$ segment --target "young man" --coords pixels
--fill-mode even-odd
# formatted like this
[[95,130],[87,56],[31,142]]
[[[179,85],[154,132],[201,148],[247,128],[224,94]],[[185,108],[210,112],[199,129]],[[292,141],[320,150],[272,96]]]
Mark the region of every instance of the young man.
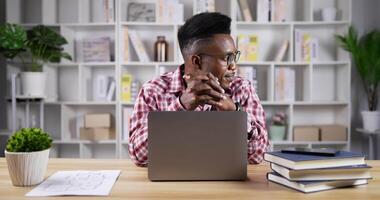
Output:
[[261,162],[268,146],[268,136],[265,125],[265,114],[259,99],[250,82],[241,78],[236,76],[236,62],[238,61],[240,53],[236,48],[233,40],[230,34],[230,27],[231,19],[227,16],[217,13],[201,13],[190,18],[186,22],[178,31],[178,39],[180,47],[185,63],[180,66],[176,71],[167,73],[158,78],[148,82],[142,88],[137,99],[131,121],[130,131],[129,150],[132,161],[139,166],[147,166],[148,162],[148,129],[147,116],[150,111],[208,111],[212,110],[223,111],[230,111],[243,110],[248,113],[247,128],[248,159],[250,163],[257,164]]

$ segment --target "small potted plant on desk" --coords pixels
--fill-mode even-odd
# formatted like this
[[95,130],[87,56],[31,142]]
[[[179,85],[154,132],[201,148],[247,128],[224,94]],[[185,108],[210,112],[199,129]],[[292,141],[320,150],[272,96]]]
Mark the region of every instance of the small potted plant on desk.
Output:
[[368,110],[363,110],[362,113],[364,129],[368,131],[374,131],[380,128],[380,111],[377,111],[378,99],[378,93],[377,93],[380,80],[380,31],[376,30],[370,32],[364,35],[360,38],[358,38],[358,34],[354,27],[350,27],[347,35],[335,35],[341,47],[345,50],[351,53],[352,58],[363,82],[364,89],[367,95],[368,106]]
[[273,117],[272,115],[272,123],[269,128],[269,135],[271,140],[274,141],[281,141],[285,139],[286,131],[286,118],[285,113],[281,112],[277,112]]
[[39,128],[22,128],[13,135],[8,141],[6,146],[5,155],[11,180],[14,186],[30,186],[38,184],[42,182],[46,171],[49,157],[49,152],[52,142],[52,140],[48,133]]
[[71,61],[71,57],[68,53],[64,52],[62,46],[68,43],[66,39],[48,27],[41,25],[36,26],[31,29],[26,31],[24,28],[16,24],[6,24],[0,26],[0,53],[6,58],[17,62],[21,62],[24,70],[21,74],[21,81],[22,95],[27,96],[45,96],[45,84],[46,76],[44,72],[42,72],[43,65],[49,62],[52,63],[59,63],[62,57]]

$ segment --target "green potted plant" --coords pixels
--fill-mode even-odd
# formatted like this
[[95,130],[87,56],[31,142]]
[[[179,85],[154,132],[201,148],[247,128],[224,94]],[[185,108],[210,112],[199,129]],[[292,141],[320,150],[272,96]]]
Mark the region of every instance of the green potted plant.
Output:
[[10,24],[8,23],[0,26],[0,53],[6,58],[21,63],[24,68],[24,72],[20,73],[21,81],[22,94],[26,96],[45,96],[45,85],[46,75],[42,71],[43,65],[47,63],[58,63],[63,58],[71,60],[71,57],[68,53],[64,52],[62,46],[68,43],[66,39],[48,27],[41,25],[36,26],[29,30],[25,30],[22,26],[15,24]]
[[43,180],[47,167],[49,156],[49,151],[52,144],[52,140],[48,133],[39,128],[23,128],[19,130],[12,136],[9,139],[6,146],[5,155],[8,167],[9,172],[12,182],[13,186],[29,186],[41,183]]
[[269,135],[271,140],[274,141],[281,141],[285,139],[286,131],[286,117],[285,113],[281,112],[277,112],[271,119],[271,124],[269,128]]
[[371,131],[376,131],[374,130],[380,129],[380,113],[377,109],[378,101],[378,96],[377,92],[380,79],[380,31],[376,30],[370,32],[365,34],[359,38],[357,32],[354,27],[351,26],[348,31],[347,35],[336,35],[336,38],[342,48],[350,53],[353,60],[362,80],[365,92],[367,93],[368,110],[362,111],[364,129]]

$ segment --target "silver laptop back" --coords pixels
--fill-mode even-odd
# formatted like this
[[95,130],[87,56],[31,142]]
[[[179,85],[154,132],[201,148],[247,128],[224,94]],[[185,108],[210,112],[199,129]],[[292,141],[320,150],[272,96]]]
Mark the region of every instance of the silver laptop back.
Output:
[[153,181],[174,180],[245,180],[247,175],[247,114],[244,112],[215,112],[168,112],[161,111],[157,112],[150,112],[148,116],[148,178]]

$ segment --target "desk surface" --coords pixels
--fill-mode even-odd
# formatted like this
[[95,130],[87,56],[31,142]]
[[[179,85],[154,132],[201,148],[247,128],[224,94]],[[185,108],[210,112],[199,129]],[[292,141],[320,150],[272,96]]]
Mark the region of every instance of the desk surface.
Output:
[[[59,170],[91,170],[114,169],[123,170],[118,180],[115,184],[108,199],[196,199],[269,199],[273,200],[286,199],[330,199],[337,200],[342,199],[346,200],[358,199],[362,200],[369,199],[380,199],[380,161],[368,161],[368,164],[372,166],[371,173],[374,179],[367,185],[361,186],[354,188],[345,188],[309,194],[305,194],[289,189],[266,180],[266,174],[269,170],[269,164],[265,163],[258,165],[249,165],[248,170],[248,180],[244,182],[223,181],[217,182],[212,181],[200,182],[150,182],[147,178],[147,169],[137,167],[129,160],[68,159],[50,159],[48,169],[47,176]],[[0,158],[0,199],[8,200],[19,199],[29,199],[23,196],[33,187],[16,187],[12,186],[8,173],[6,162],[5,158]],[[65,197],[28,198],[36,200],[45,199],[105,199],[105,197],[88,197],[67,196]]]

